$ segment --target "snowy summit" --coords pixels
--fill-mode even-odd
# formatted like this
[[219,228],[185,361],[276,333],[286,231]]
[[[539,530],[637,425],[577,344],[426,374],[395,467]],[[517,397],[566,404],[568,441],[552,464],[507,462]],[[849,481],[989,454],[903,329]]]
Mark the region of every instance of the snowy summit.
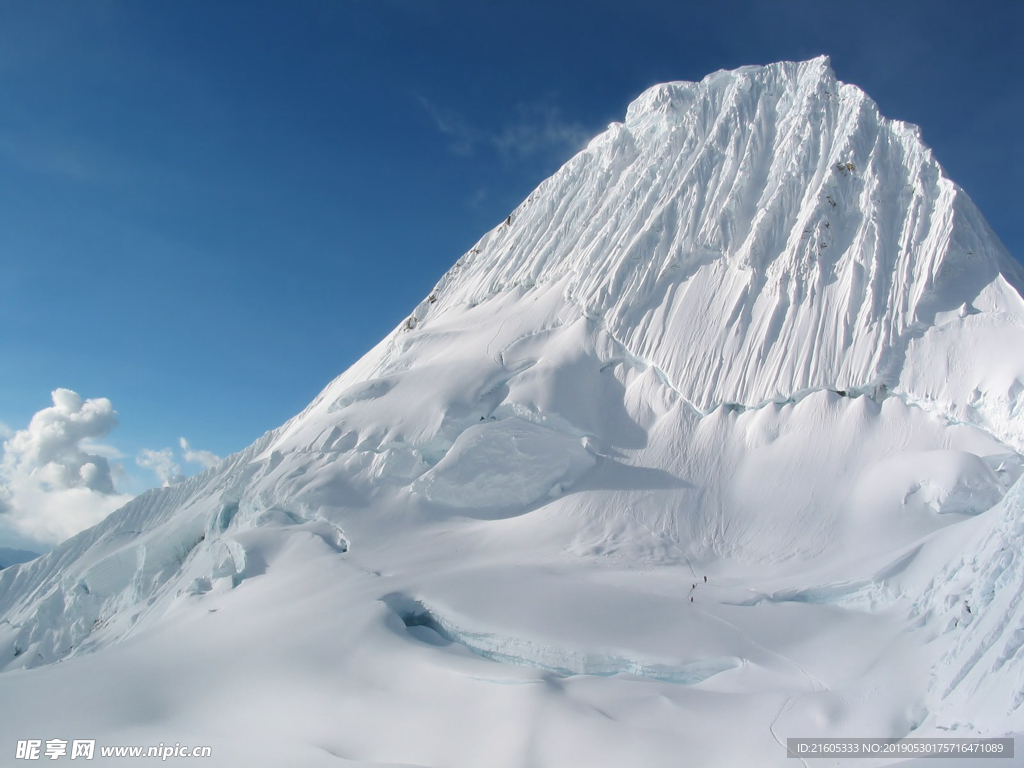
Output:
[[302,413],[212,469],[173,487],[150,491],[46,555],[0,571],[0,697],[20,704],[0,722],[6,739],[86,734],[102,743],[210,744],[215,765],[626,766],[787,765],[786,737],[1000,736],[1024,731],[1024,540],[1024,300],[1024,276],[963,190],[947,177],[914,126],[885,119],[864,91],[837,81],[826,58],[725,72],[652,88],[456,262],[402,324],[327,387]]

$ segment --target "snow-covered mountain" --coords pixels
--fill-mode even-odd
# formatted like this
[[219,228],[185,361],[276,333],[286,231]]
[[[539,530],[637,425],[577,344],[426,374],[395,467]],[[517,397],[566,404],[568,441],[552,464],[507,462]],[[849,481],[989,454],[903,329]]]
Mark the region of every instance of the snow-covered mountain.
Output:
[[217,764],[605,765],[731,765],[786,765],[786,736],[996,735],[1024,731],[1024,568],[1019,541],[1024,533],[1024,300],[1024,276],[964,192],[946,177],[914,126],[885,119],[862,90],[837,81],[826,58],[714,73],[701,82],[656,85],[463,256],[405,321],[286,424],[199,477],[145,495],[43,557],[0,573],[0,696],[25,703],[0,723],[5,739],[76,732],[106,743],[212,743]]

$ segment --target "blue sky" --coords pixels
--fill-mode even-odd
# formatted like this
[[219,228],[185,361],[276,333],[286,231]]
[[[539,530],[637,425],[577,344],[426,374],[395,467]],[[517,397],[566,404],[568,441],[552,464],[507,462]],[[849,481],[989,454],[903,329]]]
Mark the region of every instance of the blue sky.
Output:
[[1017,52],[1024,7],[1017,3],[909,2],[519,2],[512,4],[377,0],[152,3],[47,1],[0,5],[0,352],[0,423],[22,430],[58,386],[112,401],[121,421],[105,440],[124,453],[121,489],[137,493],[155,478],[133,462],[140,450],[176,447],[180,436],[223,457],[298,412],[318,391],[404,318],[451,263],[594,134],[623,116],[628,102],[652,83],[699,78],[717,69],[829,54],[839,79],[863,86],[887,116],[917,123],[951,177],[967,189],[1012,253],[1024,254],[1020,185],[1023,63]]

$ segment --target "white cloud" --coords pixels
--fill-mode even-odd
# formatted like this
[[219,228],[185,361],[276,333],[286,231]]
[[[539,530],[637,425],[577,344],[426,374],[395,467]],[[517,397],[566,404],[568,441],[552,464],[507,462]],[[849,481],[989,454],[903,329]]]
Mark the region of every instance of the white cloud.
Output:
[[419,101],[429,114],[438,130],[449,138],[451,151],[461,156],[471,156],[479,147],[488,147],[495,150],[507,159],[516,160],[549,152],[560,153],[573,153],[583,148],[592,136],[581,124],[565,119],[557,106],[550,103],[522,104],[517,106],[515,118],[496,132],[483,130],[473,125],[457,112],[440,108],[423,97],[419,97]]
[[[138,465],[152,471],[164,487],[168,487],[184,480],[186,476],[182,471],[179,461],[175,456],[175,450],[169,447],[158,450],[148,449],[142,449],[136,459]],[[210,451],[192,448],[186,438],[180,437],[179,442],[181,453],[181,460],[190,464],[197,464],[207,469],[221,462],[221,458]]]
[[[82,441],[81,446],[82,450],[94,455],[103,457],[109,460],[116,460],[125,458],[124,454],[114,446],[108,444],[87,439]],[[112,465],[112,473],[114,469]]]
[[171,486],[185,479],[180,467],[175,460],[171,448],[165,448],[160,450],[142,449],[136,459],[136,463],[141,467],[151,470],[157,476],[163,487]]
[[0,463],[0,511],[10,526],[20,533],[42,543],[56,543],[98,522],[129,500],[132,496],[116,493],[111,467],[105,454],[111,455],[114,450],[96,442],[117,425],[117,415],[107,398],[84,399],[69,389],[57,389],[52,392],[53,405],[36,412],[26,429],[9,432],[3,444],[3,457]]
[[[36,412],[26,429],[12,430],[0,422],[0,533],[5,529],[39,544],[55,544],[97,523],[130,500],[133,495],[117,492],[118,483],[136,484],[117,460],[125,456],[116,448],[102,441],[118,423],[117,415],[108,398],[84,399],[71,389],[57,389],[52,392],[53,405]],[[193,448],[183,436],[179,441],[181,456],[172,448],[140,450],[135,464],[153,472],[162,486],[170,486],[185,479],[181,463],[210,468],[222,460],[210,451]]]
[[476,146],[487,140],[486,134],[471,125],[460,115],[449,110],[443,110],[437,107],[423,97],[419,97],[420,102],[430,115],[439,131],[449,137],[450,141],[449,147],[454,154],[468,156],[472,154]]
[[549,104],[519,106],[517,120],[505,125],[502,130],[490,139],[500,152],[508,156],[520,158],[548,151],[562,151],[575,152],[583,148],[592,136],[580,124],[564,120],[557,106]]
[[77,393],[66,389],[58,389],[51,393],[54,405],[38,412],[33,416],[27,429],[19,430],[5,442],[4,464],[13,471],[30,473],[41,480],[43,484],[54,489],[84,487],[104,493],[113,493],[113,486],[108,462],[104,457],[86,452],[82,446],[83,441],[105,436],[117,423],[117,417],[108,398],[100,398],[83,401]]
[[183,454],[184,460],[189,463],[202,465],[204,469],[208,469],[218,464],[222,461],[221,457],[207,450],[193,449],[185,438],[181,437],[179,441]]

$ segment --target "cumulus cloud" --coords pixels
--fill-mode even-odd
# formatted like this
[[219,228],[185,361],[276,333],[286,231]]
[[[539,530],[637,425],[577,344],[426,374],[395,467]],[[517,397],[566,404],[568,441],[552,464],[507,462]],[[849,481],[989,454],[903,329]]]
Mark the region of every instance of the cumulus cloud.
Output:
[[[52,392],[53,405],[36,412],[26,429],[12,430],[0,422],[0,533],[9,536],[11,532],[40,544],[55,544],[97,523],[130,500],[132,495],[119,492],[118,483],[138,486],[138,478],[130,478],[119,461],[125,455],[103,440],[118,423],[118,416],[108,398],[85,399],[70,389],[57,389]],[[166,487],[185,479],[182,464],[208,468],[220,462],[221,458],[209,451],[195,448],[183,437],[179,439],[180,453],[171,448],[141,450],[135,460],[137,465],[153,472],[160,484]]]
[[113,493],[113,484],[107,459],[99,455],[87,453],[82,446],[83,441],[104,437],[117,423],[117,417],[108,398],[98,398],[85,401],[76,393],[67,389],[58,389],[52,392],[53,406],[43,409],[34,415],[27,429],[18,431],[5,442],[5,464],[15,471],[32,473],[46,487],[53,489],[83,487],[103,493]]
[[0,463],[0,512],[10,526],[20,533],[42,543],[56,543],[98,522],[129,500],[132,496],[116,492],[109,457],[117,453],[100,442],[117,424],[117,415],[107,398],[84,399],[70,389],[57,389],[52,392],[53,405],[36,412],[27,428],[7,433]]

